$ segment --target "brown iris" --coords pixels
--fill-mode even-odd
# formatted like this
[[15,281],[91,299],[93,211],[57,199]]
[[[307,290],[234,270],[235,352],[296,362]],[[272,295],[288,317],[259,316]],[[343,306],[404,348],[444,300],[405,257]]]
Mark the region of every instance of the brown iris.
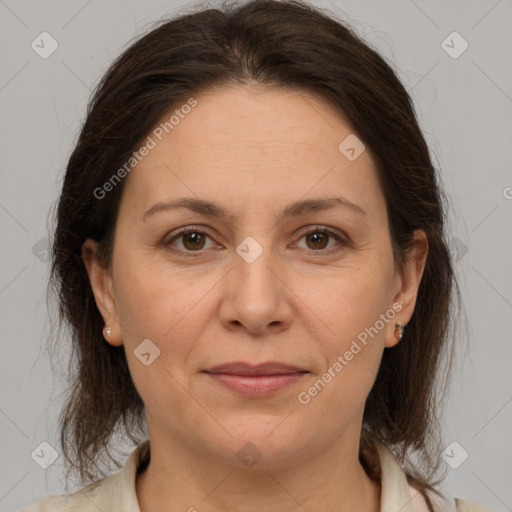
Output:
[[326,247],[328,241],[329,235],[319,232],[313,232],[306,235],[306,240],[310,240],[313,239],[313,244],[316,246],[311,248],[315,249],[322,249]]
[[184,242],[184,248],[191,250],[198,250],[203,248],[205,240],[204,234],[195,231],[191,231],[182,235]]

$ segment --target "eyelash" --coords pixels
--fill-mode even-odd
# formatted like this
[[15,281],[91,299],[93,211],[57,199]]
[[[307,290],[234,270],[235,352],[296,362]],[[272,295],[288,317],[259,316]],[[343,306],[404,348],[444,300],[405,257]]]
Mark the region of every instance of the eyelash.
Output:
[[[340,246],[329,249],[319,249],[317,250],[311,249],[311,252],[316,253],[323,253],[317,255],[321,256],[324,255],[328,256],[336,252],[349,245],[349,242],[336,233],[328,228],[321,226],[315,226],[315,227],[300,234],[299,240],[308,235],[315,233],[320,233],[325,234],[334,239],[338,242]],[[171,246],[174,241],[190,233],[195,233],[207,236],[212,239],[212,237],[206,232],[196,227],[190,226],[179,231],[170,239],[163,242],[163,246],[168,250],[179,253],[184,254],[188,257],[197,257],[202,255],[205,250],[201,249],[196,251],[192,251],[184,249],[179,249]]]

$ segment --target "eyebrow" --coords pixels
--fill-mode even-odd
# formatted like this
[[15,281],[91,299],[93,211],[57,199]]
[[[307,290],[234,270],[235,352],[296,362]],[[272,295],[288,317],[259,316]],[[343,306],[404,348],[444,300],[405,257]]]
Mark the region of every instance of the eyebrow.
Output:
[[[214,202],[191,197],[187,197],[165,202],[158,202],[143,214],[142,219],[144,221],[151,216],[159,212],[172,210],[180,208],[186,208],[192,211],[205,216],[223,218],[233,218],[233,215],[226,209]],[[335,207],[343,207],[359,215],[365,216],[366,212],[358,205],[342,197],[328,197],[330,198],[313,199],[298,201],[287,206],[280,215],[280,219],[287,217],[298,217],[314,211],[320,211],[334,208]]]

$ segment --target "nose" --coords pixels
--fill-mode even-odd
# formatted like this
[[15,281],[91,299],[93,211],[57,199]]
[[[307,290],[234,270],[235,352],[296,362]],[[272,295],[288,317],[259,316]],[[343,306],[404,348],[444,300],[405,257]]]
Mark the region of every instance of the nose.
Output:
[[258,240],[263,252],[254,260],[246,259],[237,253],[234,255],[233,267],[224,280],[222,302],[219,313],[221,322],[226,329],[230,330],[245,329],[254,335],[274,334],[290,327],[293,316],[293,299],[292,284],[284,266],[274,254],[270,247],[263,247],[262,240]]

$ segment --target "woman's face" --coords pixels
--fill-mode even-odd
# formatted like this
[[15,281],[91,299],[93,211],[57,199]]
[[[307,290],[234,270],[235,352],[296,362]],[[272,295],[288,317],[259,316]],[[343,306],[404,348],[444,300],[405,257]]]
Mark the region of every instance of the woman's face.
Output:
[[[128,176],[118,216],[111,268],[104,271],[93,257],[87,264],[96,300],[106,324],[112,328],[108,343],[124,346],[132,378],[145,405],[150,435],[176,440],[191,451],[239,465],[248,463],[244,455],[261,456],[260,467],[314,454],[346,439],[357,449],[365,401],[375,379],[384,348],[396,344],[395,322],[407,323],[412,312],[428,246],[421,235],[409,261],[400,272],[394,266],[384,197],[379,187],[374,159],[354,136],[351,126],[324,101],[302,91],[231,87],[193,96],[198,104],[189,109],[178,106],[161,118],[164,123],[178,109],[182,114],[172,128],[151,133],[154,145]],[[206,372],[213,367],[234,362],[259,363],[280,362],[303,370],[289,379],[287,387],[273,391],[261,384],[262,378],[246,377],[245,393],[223,384],[223,378]],[[169,203],[188,198],[190,206],[171,207]],[[265,382],[276,386],[287,378],[272,377]],[[182,234],[184,228],[191,228],[193,233]]]

